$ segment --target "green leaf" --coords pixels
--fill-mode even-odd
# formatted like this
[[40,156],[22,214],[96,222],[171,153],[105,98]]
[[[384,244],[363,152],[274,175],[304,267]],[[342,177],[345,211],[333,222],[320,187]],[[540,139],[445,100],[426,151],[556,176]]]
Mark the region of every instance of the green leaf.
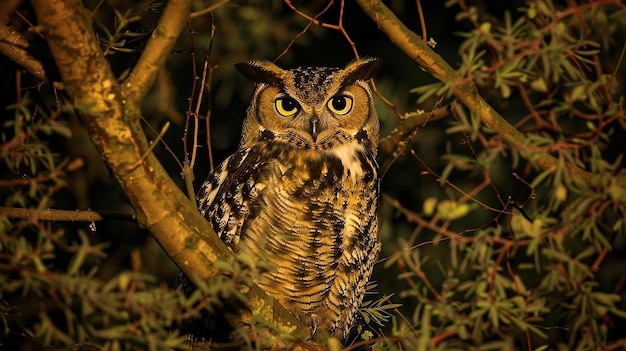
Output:
[[425,199],[423,203],[423,212],[426,216],[430,217],[434,214],[437,202],[437,198],[433,197],[428,197],[430,198]]
[[530,83],[530,87],[534,90],[538,92],[545,93],[548,91],[548,87],[546,82],[541,76]]
[[443,220],[456,220],[465,217],[474,207],[467,203],[458,204],[456,201],[444,200],[439,202],[436,207],[437,211],[437,215]]
[[587,98],[587,92],[588,88],[586,86],[582,85],[577,85],[572,91],[570,97],[571,101],[574,102],[584,100]]

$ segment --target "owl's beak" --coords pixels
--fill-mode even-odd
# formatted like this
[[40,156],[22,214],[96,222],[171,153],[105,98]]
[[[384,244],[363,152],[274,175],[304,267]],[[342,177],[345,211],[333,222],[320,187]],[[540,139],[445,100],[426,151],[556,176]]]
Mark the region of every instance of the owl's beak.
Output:
[[314,142],[318,141],[317,140],[317,137],[319,133],[319,118],[317,117],[315,117],[311,119],[311,135]]

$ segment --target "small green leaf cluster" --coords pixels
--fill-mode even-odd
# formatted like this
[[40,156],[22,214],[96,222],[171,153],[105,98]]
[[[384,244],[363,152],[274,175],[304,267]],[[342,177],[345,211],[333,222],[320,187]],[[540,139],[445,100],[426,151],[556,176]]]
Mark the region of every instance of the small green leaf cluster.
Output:
[[[34,101],[29,92],[25,92],[16,102],[7,106],[4,119],[0,131],[0,159],[4,166],[0,172],[5,180],[1,183],[0,192],[5,199],[2,205],[26,207],[43,196],[50,197],[55,192],[50,190],[65,186],[61,176],[67,165],[67,159],[60,157],[50,143],[53,138],[69,138],[71,134],[70,130],[64,122],[59,120],[59,113],[50,113]],[[14,186],[20,188],[19,192],[11,191]]]
[[[143,48],[132,42],[143,42],[149,37],[151,28],[142,27],[142,17],[147,17],[139,15],[138,10],[130,8],[123,11],[116,9],[112,9],[114,21],[112,28],[110,28],[100,21],[96,22],[96,27],[100,33],[98,37],[104,48],[104,55],[112,55],[119,52],[127,54],[140,52]],[[152,10],[151,6],[140,10],[144,14]],[[150,25],[154,27],[154,22]]]

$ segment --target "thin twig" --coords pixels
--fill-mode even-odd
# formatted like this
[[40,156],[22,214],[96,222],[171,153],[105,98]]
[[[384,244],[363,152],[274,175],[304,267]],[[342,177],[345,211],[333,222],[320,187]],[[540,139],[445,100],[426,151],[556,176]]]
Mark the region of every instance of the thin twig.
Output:
[[611,76],[611,78],[607,86],[607,90],[611,91],[611,85],[615,82],[617,82],[616,77],[617,73],[620,68],[626,53],[626,40],[625,40],[617,63]]
[[[300,37],[305,34],[312,25],[317,23],[314,22],[332,7],[334,1],[330,1],[323,10],[316,14],[309,22],[302,31],[292,38],[287,46],[272,62],[277,62],[280,58],[284,56]],[[285,2],[292,10],[297,11],[289,1],[285,0]]]
[[[341,0],[339,17],[338,24],[333,24],[325,23],[317,19],[320,15],[327,11],[325,9],[314,17],[309,16],[295,7],[291,2],[291,0],[284,0],[285,4],[292,10],[297,14],[306,19],[311,23],[321,27],[336,30],[342,33],[344,37],[348,42],[357,58],[359,57],[359,55],[355,44],[343,26],[343,20],[344,12],[345,0]],[[331,0],[327,6],[329,7],[335,2]]]
[[422,33],[422,40],[427,41],[428,39],[426,26],[425,19],[422,7],[421,0],[417,0],[416,2],[417,4],[418,14],[420,22]]
[[[210,61],[212,53],[216,27],[213,15],[211,13],[211,29],[209,45],[205,59],[205,64],[203,72],[203,85],[206,85],[207,93],[207,111],[205,117],[206,140],[207,146],[207,150],[209,161],[209,170],[213,172],[214,166],[214,162],[212,150],[211,133],[211,127],[212,106],[213,108],[211,87],[214,67],[210,65]],[[207,74],[209,78],[206,78]],[[196,145],[193,147],[197,147],[197,143]]]
[[162,140],[170,126],[170,121],[166,122],[157,136],[152,142],[148,149],[145,151],[141,157],[127,167],[127,171],[130,172],[140,165],[145,159],[148,155],[150,155],[152,151],[161,140]]
[[223,0],[219,2],[204,9],[195,12],[191,12],[189,17],[191,18],[189,19],[194,19],[205,14],[210,13],[227,4],[230,0]]

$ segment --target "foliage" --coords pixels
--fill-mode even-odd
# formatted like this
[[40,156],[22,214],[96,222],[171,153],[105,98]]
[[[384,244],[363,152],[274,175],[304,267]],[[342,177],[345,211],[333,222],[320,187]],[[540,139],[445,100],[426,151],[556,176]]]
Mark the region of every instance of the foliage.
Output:
[[[213,156],[219,162],[236,144],[250,85],[235,74],[231,64],[245,59],[282,56],[280,63],[286,66],[317,64],[344,65],[355,53],[381,56],[387,64],[375,81],[381,100],[377,102],[383,130],[379,160],[384,172],[381,218],[382,255],[361,311],[362,318],[346,348],[422,350],[484,350],[493,349],[616,350],[626,345],[622,331],[626,326],[626,255],[626,192],[624,166],[626,119],[623,108],[626,10],[619,1],[561,2],[539,0],[510,5],[448,0],[444,6],[392,1],[389,5],[405,23],[419,27],[423,39],[455,67],[454,77],[429,77],[396,51],[406,43],[382,37],[374,21],[399,19],[381,16],[368,20],[361,9],[350,2],[313,2],[308,4],[289,1],[192,3],[192,19],[144,102],[142,125],[156,155],[178,181],[194,144],[207,145],[194,168],[196,186],[203,180]],[[113,189],[125,189],[110,178],[80,119],[88,107],[76,105],[62,86],[42,83],[12,66],[3,67],[2,76],[15,77],[2,86],[3,120],[0,132],[1,179],[0,246],[0,344],[15,349],[188,349],[185,339],[171,327],[204,309],[213,310],[227,303],[252,304],[247,292],[263,264],[240,256],[235,260],[217,260],[211,267],[217,273],[199,284],[200,289],[189,298],[173,289],[177,269],[147,231],[104,215],[105,222],[72,223],[73,217],[51,221],[45,209],[53,208],[126,212],[133,211]],[[156,27],[164,5],[157,3],[87,3],[103,52],[120,82],[128,77]],[[22,4],[10,18],[11,24],[32,43],[42,43],[31,8]],[[478,94],[493,108],[502,120],[486,121],[480,107],[471,107],[455,88],[470,81],[476,84]],[[260,348],[263,344],[250,337],[274,326],[256,315],[238,328],[240,347]],[[504,133],[507,122],[523,133],[521,145]],[[28,218],[18,219],[11,208],[31,208]],[[297,347],[300,341],[277,331],[289,346]],[[200,142],[186,132],[199,123]],[[383,2],[358,1],[363,6],[383,7]],[[589,171],[595,181],[579,176],[578,169]],[[323,347],[342,349],[334,339]],[[323,48],[339,48],[331,58]],[[546,167],[546,154],[557,161]],[[420,60],[426,72],[437,71]],[[46,54],[36,53],[36,59],[46,61]],[[170,129],[163,128],[164,120],[172,122]]]
[[[444,81],[415,88],[419,101],[435,100],[449,105],[451,116],[445,129],[446,137],[443,167],[424,161],[425,150],[419,146],[403,150],[421,164],[423,175],[432,176],[441,186],[441,192],[425,199],[421,213],[412,212],[391,200],[392,205],[405,214],[408,221],[416,224],[413,235],[399,243],[399,252],[390,256],[385,266],[405,267],[406,272],[400,275],[410,286],[399,294],[416,305],[410,321],[417,329],[415,345],[423,338],[437,341],[431,347],[440,349],[498,349],[535,348],[544,345],[560,349],[609,349],[625,342],[617,336],[626,316],[624,298],[624,272],[617,268],[624,261],[619,257],[624,248],[625,191],[612,177],[606,177],[598,189],[571,175],[569,164],[606,174],[620,174],[624,155],[624,134],[623,88],[617,80],[619,66],[602,62],[620,57],[611,53],[622,49],[620,42],[609,44],[605,33],[593,30],[603,28],[612,34],[625,26],[623,10],[613,12],[615,4],[590,4],[561,9],[549,2],[532,2],[521,8],[504,11],[501,22],[462,1],[448,1],[447,6],[458,6],[457,19],[469,22],[470,29],[461,33],[459,77],[475,81],[482,95],[511,123],[526,133],[527,143],[523,149],[512,147],[480,122],[476,113],[447,98],[454,81]],[[534,157],[538,151],[550,153],[559,160],[558,167],[541,170]],[[430,131],[427,126],[416,138]]]

